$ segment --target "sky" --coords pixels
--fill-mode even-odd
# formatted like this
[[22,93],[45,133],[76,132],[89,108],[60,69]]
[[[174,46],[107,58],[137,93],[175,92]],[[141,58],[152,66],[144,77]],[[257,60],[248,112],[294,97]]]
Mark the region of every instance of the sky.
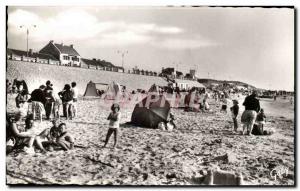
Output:
[[130,69],[136,66],[144,70],[161,71],[161,67],[173,67],[185,73],[192,69],[196,69],[198,78],[211,78],[223,80],[236,80],[248,83],[259,88],[290,90],[294,90],[294,10],[286,8],[257,8],[185,7],[89,7],[74,7],[70,6],[60,7],[45,7],[28,6],[24,7],[8,7],[7,34],[8,47],[17,49],[26,50],[26,28],[20,28],[21,24],[29,28],[29,48],[36,52],[43,48],[50,40],[68,45],[72,44],[83,58],[97,58],[111,62],[115,65],[122,66],[122,60],[120,52],[127,52],[124,57],[124,68]]

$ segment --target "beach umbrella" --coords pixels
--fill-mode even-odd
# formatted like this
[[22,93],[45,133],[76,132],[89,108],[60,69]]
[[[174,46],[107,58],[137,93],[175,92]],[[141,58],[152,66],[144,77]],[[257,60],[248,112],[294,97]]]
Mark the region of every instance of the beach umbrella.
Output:
[[131,121],[134,125],[153,128],[157,128],[158,124],[161,122],[167,122],[170,110],[170,104],[163,95],[155,95],[151,94],[153,95],[149,95],[146,97],[140,102],[136,104],[134,110],[132,114]]

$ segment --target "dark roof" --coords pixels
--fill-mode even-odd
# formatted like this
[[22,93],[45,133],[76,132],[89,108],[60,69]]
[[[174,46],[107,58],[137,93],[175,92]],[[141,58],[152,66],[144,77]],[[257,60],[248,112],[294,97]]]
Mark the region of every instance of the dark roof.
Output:
[[81,58],[82,61],[89,65],[104,67],[108,67],[113,68],[111,67],[120,68],[116,66],[115,66],[109,62],[102,61],[98,60],[92,59]]
[[62,44],[54,44],[59,50],[60,52],[66,54],[76,56],[80,56],[79,54],[73,47],[64,45]]
[[100,64],[95,60],[92,60],[83,58],[80,59],[88,65],[91,65],[96,66]]
[[[58,59],[57,59],[53,56],[49,54],[40,53],[34,52],[33,51],[30,55],[30,52],[28,56],[32,58],[36,58],[45,59],[57,60],[58,62]],[[27,52],[22,50],[10,49],[8,47],[7,52],[7,54],[14,54],[20,56],[27,56]]]

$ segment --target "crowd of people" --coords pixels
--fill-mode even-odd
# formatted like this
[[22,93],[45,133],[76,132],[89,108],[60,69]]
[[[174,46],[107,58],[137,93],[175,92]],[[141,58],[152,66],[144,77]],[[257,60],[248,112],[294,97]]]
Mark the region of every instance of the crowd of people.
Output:
[[[72,82],[71,85],[65,84],[64,89],[56,94],[53,89],[53,85],[49,79],[46,83],[39,86],[39,88],[35,89],[29,94],[26,82],[22,80],[15,79],[12,86],[8,79],[7,82],[7,94],[12,93],[16,93],[15,101],[18,112],[14,114],[7,114],[6,120],[7,144],[8,149],[7,150],[9,153],[13,148],[17,148],[20,146],[26,146],[22,149],[26,152],[30,153],[34,152],[33,144],[42,152],[46,152],[45,146],[54,145],[60,147],[64,150],[72,149],[74,145],[74,139],[66,130],[66,124],[60,120],[60,109],[62,105],[63,115],[67,120],[71,120],[78,115],[77,114],[78,90],[76,86],[76,82]],[[37,118],[41,123],[43,119],[52,120],[53,127],[46,129],[38,135],[31,131],[32,126]],[[23,118],[25,118],[25,126],[23,123]]]
[[[14,115],[7,115],[6,123],[7,129],[7,140],[8,152],[20,145],[25,145],[24,150],[29,153],[34,152],[34,145],[42,152],[50,151],[54,148],[59,148],[65,150],[73,149],[75,140],[70,133],[66,131],[66,123],[61,121],[60,111],[62,107],[63,117],[67,120],[71,120],[78,115],[77,105],[78,99],[78,90],[75,82],[65,85],[62,91],[55,93],[51,81],[47,80],[45,84],[41,85],[29,94],[26,83],[15,80],[17,97],[15,98],[16,106],[20,111]],[[241,121],[243,124],[242,134],[251,135],[266,135],[271,133],[263,129],[266,121],[266,117],[257,97],[257,92],[253,90],[253,93],[245,98],[243,105],[245,109],[241,116]],[[226,92],[220,93],[214,92],[210,94],[207,92],[198,90],[197,88],[193,88],[185,96],[184,100],[185,106],[185,111],[197,111],[207,112],[211,111],[208,100],[210,98],[220,101],[221,105],[221,113],[227,113],[227,107],[230,101],[229,96]],[[115,103],[111,107],[111,111],[107,119],[109,122],[109,127],[103,147],[106,147],[110,139],[111,135],[114,135],[114,142],[113,147],[117,147],[121,115],[119,104]],[[45,116],[46,120],[52,120],[52,127],[44,129],[41,133],[37,134],[31,133],[30,129],[34,126],[34,120],[39,119],[41,123]],[[239,127],[238,121],[239,109],[239,103],[237,99],[232,100],[233,105],[230,109],[233,122],[233,131],[236,133]],[[157,128],[164,130],[172,130],[177,128],[174,115],[170,113],[168,121],[159,124]],[[22,122],[22,118],[25,118],[25,126]],[[180,97],[180,92],[175,92]]]

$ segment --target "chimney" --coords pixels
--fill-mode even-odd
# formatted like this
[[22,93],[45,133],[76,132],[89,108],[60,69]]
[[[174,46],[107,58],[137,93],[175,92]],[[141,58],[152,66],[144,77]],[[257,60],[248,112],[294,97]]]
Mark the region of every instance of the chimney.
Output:
[[73,44],[71,44],[70,47],[73,48]]

